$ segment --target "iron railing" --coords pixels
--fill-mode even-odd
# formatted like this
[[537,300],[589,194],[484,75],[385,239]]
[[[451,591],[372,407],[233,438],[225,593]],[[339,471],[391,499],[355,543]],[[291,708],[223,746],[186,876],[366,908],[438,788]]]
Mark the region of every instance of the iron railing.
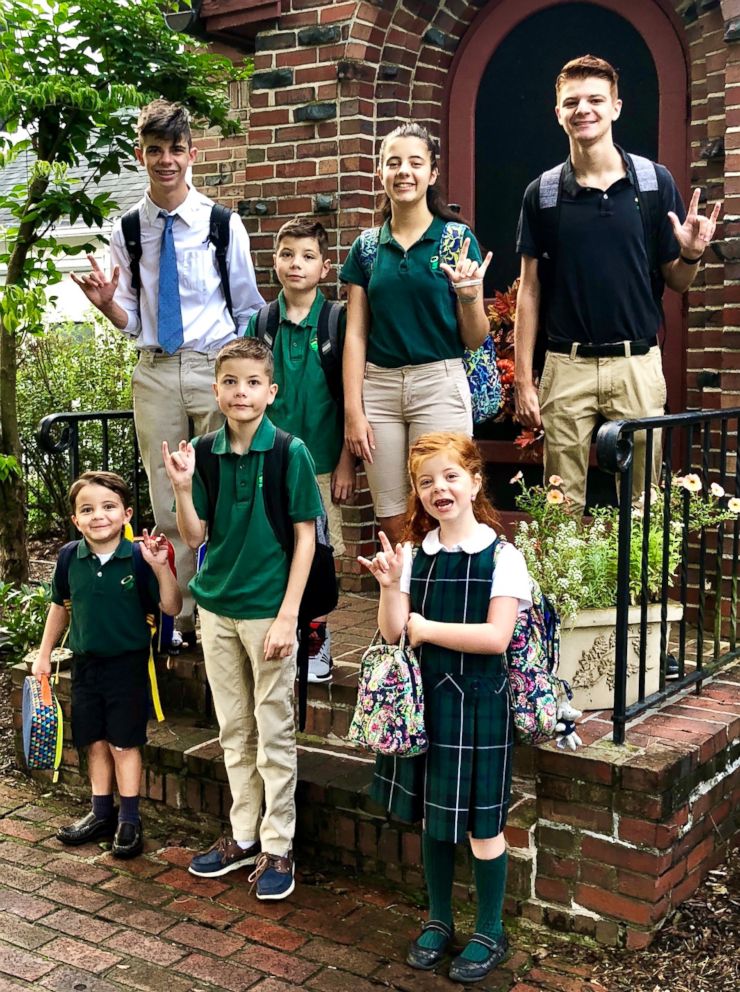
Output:
[[[136,434],[133,428],[133,410],[116,410],[112,411],[53,413],[43,418],[39,423],[36,436],[39,447],[49,455],[67,454],[70,484],[85,469],[97,469],[115,471],[125,477],[132,487],[133,510],[132,523],[135,534],[140,532],[144,484],[144,477]],[[111,441],[111,423],[130,423],[131,427],[125,439],[116,438]],[[84,449],[86,444],[95,448],[95,464],[86,464]],[[86,426],[93,426],[95,433],[93,442],[86,434]]]
[[[740,654],[737,635],[739,578],[740,515],[691,535],[688,530],[689,492],[681,485],[680,514],[676,515],[676,476],[696,475],[704,494],[714,482],[726,492],[721,504],[726,506],[731,498],[740,496],[740,460],[738,456],[740,409],[708,410],[638,420],[610,422],[602,426],[597,435],[597,455],[600,468],[617,476],[619,496],[618,566],[615,645],[614,742],[624,743],[627,721],[693,685],[698,693],[704,680]],[[658,690],[646,696],[646,646],[649,550],[651,514],[663,514],[660,557],[660,669]],[[637,531],[643,538],[635,548],[633,477],[636,469],[645,473],[646,483]],[[639,664],[637,701],[627,705],[628,654],[637,652]],[[662,465],[658,490],[650,488],[651,469],[656,445],[662,445]],[[669,568],[671,545],[680,529],[680,561],[678,575],[674,581]],[[632,590],[640,610],[639,633],[630,635],[628,617]],[[669,637],[669,607],[674,602],[682,610],[677,635]],[[644,460],[636,465],[635,435],[644,431]],[[666,667],[670,656],[678,662],[678,678],[666,681]]]

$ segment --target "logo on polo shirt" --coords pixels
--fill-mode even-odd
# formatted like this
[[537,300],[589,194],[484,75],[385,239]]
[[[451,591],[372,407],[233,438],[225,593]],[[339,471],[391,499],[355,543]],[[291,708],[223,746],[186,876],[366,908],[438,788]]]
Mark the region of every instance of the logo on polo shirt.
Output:
[[133,587],[135,580],[133,575],[128,575],[121,579],[121,584],[125,589],[129,589]]
[[435,255],[430,258],[429,264],[431,270],[438,270],[440,262],[439,256]]

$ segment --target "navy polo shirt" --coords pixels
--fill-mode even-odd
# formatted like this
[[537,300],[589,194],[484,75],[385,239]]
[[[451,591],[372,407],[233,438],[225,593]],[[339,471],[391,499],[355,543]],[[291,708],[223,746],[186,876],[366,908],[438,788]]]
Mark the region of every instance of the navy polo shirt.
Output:
[[[562,181],[557,253],[551,284],[544,300],[545,331],[550,342],[603,343],[651,338],[656,335],[662,322],[662,308],[654,297],[635,178],[629,161],[620,149],[628,173],[605,190],[579,186],[570,159],[565,163]],[[685,209],[673,178],[665,167],[656,164],[662,221],[658,233],[658,260],[661,265],[678,257],[680,250],[667,215],[671,210],[683,221]],[[525,191],[517,233],[517,253],[541,260],[544,249],[539,198],[539,180],[534,180]]]

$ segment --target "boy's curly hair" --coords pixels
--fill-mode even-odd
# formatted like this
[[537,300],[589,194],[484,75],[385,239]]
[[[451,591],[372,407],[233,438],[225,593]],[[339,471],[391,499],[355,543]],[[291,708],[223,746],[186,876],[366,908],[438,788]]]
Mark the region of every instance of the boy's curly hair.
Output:
[[97,485],[110,490],[121,498],[124,508],[127,509],[132,506],[132,498],[130,488],[124,479],[114,472],[102,471],[87,471],[81,474],[71,485],[68,495],[71,512],[76,514],[76,501],[80,491],[87,485]]

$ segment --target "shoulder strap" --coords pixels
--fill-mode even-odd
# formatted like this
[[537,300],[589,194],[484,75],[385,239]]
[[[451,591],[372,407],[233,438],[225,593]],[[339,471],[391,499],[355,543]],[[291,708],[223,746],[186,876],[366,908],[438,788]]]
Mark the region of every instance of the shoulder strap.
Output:
[[278,300],[274,300],[260,308],[257,314],[256,327],[256,338],[261,341],[272,351],[280,319],[280,309]]
[[213,445],[217,431],[213,431],[200,437],[195,447],[195,461],[197,470],[206,490],[208,502],[208,536],[210,537],[215,516],[215,511],[219,485],[220,471],[218,457],[213,452]]
[[[559,224],[561,205],[562,180],[565,163],[563,162],[542,174],[539,181],[538,196],[538,208],[543,250],[543,260],[547,263],[554,263],[557,252]],[[546,270],[544,274],[545,282],[549,278]]]
[[70,601],[70,595],[69,572],[71,562],[78,549],[80,541],[76,540],[64,544],[59,553],[55,573],[55,581],[57,590],[59,594],[65,602]]
[[646,248],[649,264],[653,294],[657,303],[662,300],[664,284],[658,258],[659,244],[659,232],[661,220],[660,195],[657,170],[654,161],[641,156],[628,153],[635,177]]
[[319,357],[324,375],[330,392],[336,402],[340,402],[342,397],[342,351],[339,339],[339,321],[345,306],[340,302],[325,300],[319,315],[317,330],[317,340]]
[[227,262],[227,252],[229,247],[231,210],[222,204],[214,203],[211,210],[209,229],[209,239],[215,248],[216,259],[221,279],[223,291],[228,311],[233,320],[233,310]]
[[272,448],[263,455],[263,483],[262,488],[265,511],[269,523],[280,545],[289,557],[292,556],[294,543],[293,534],[293,527],[288,508],[287,473],[289,449],[294,436],[276,427],[275,441]]
[[131,281],[131,288],[136,291],[138,297],[140,297],[141,288],[140,269],[140,262],[142,255],[140,218],[138,207],[134,207],[122,215],[121,220],[122,233],[130,261]]
[[379,227],[366,229],[361,232],[359,242],[359,256],[360,265],[367,280],[369,280],[378,254],[380,231]]
[[138,596],[145,616],[152,615],[156,624],[156,620],[160,604],[152,599],[149,589],[149,579],[150,569],[143,557],[140,542],[133,542],[132,551],[133,567]]

